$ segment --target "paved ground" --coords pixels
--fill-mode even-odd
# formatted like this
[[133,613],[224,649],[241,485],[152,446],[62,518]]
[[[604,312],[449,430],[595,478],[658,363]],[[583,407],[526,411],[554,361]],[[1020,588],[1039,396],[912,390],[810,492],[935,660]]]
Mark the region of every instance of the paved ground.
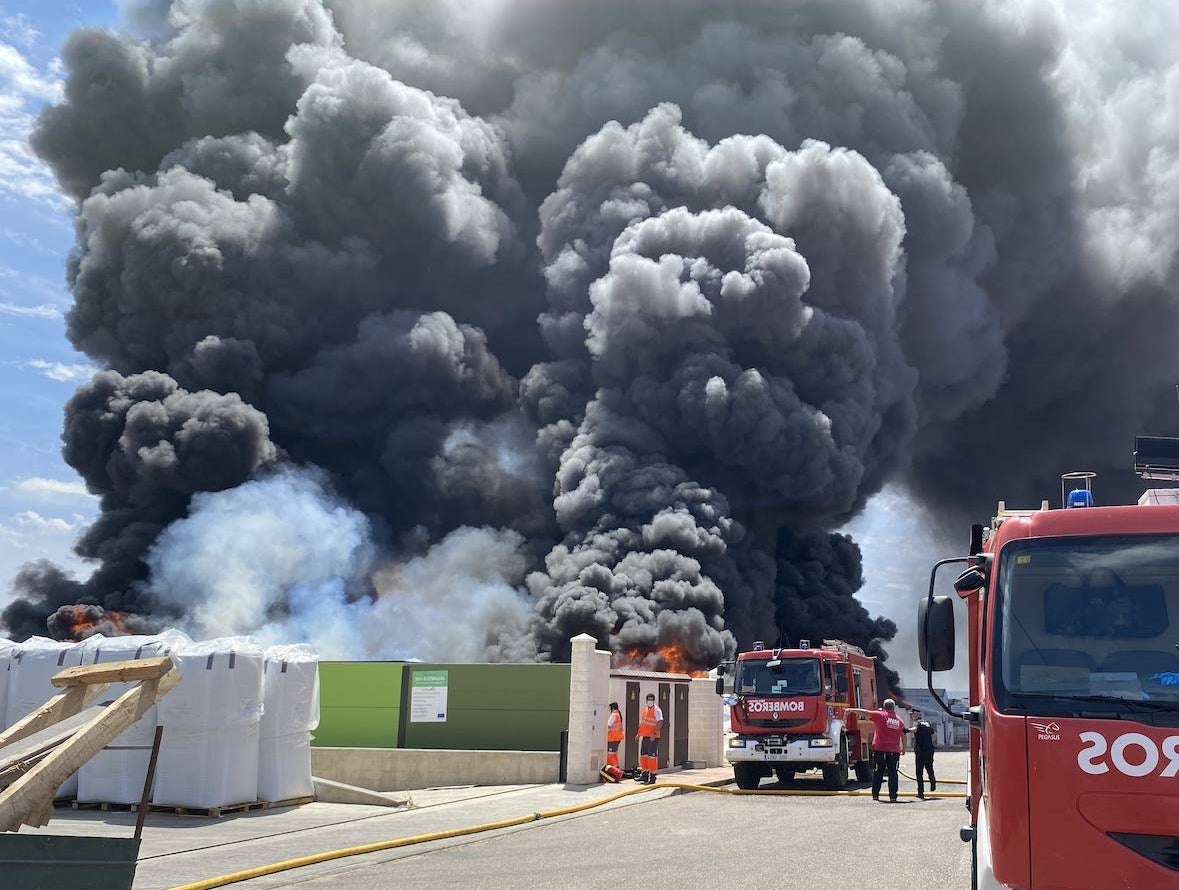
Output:
[[[969,887],[967,849],[956,837],[966,813],[960,798],[880,804],[865,798],[741,797],[703,792],[682,795],[668,789],[637,795],[583,813],[482,834],[349,858],[236,884],[242,890],[283,887],[365,889],[395,886],[468,888],[615,887],[646,867],[659,876],[652,886],[703,887],[732,882],[737,875],[753,880],[805,881],[813,890],[869,882],[880,890],[910,890],[911,886]],[[212,820],[149,815],[134,890],[159,890],[237,870],[332,849],[480,824],[600,799],[634,783],[620,785],[577,788],[557,785],[498,788],[460,788],[413,792],[414,809],[399,809],[321,804]],[[45,833],[128,836],[134,821],[128,814],[59,810]],[[667,776],[667,780],[722,784],[732,776],[728,769],[692,771]],[[947,752],[939,755],[940,771],[948,777],[965,774],[965,755]],[[789,789],[820,788],[819,779],[802,776]],[[859,862],[842,861],[850,850]]]

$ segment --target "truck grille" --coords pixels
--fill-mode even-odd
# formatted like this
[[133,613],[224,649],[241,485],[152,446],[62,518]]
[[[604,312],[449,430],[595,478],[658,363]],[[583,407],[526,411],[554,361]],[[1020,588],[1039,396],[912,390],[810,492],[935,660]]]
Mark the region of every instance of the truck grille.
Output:
[[778,720],[768,719],[752,719],[744,720],[743,722],[753,727],[761,728],[784,729],[794,728],[805,725],[811,722],[809,718],[787,718]]

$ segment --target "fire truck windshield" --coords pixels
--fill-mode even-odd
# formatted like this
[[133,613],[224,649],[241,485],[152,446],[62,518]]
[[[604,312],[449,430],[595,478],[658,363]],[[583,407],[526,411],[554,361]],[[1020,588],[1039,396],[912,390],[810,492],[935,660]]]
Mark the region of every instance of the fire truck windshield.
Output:
[[735,682],[735,692],[740,695],[812,695],[821,692],[818,660],[814,658],[782,659],[779,665],[770,668],[765,660],[740,661]]
[[999,561],[996,632],[991,662],[997,705],[1002,709],[1031,709],[1044,714],[1065,714],[1081,709],[1099,712],[1139,712],[1143,702],[1179,711],[1179,535],[1125,535],[1034,539],[1013,542],[1002,548]]

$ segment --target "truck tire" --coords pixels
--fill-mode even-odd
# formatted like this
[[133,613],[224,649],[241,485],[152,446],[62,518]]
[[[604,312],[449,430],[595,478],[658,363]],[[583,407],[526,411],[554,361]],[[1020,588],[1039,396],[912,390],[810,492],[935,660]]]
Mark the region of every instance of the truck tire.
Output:
[[751,763],[737,763],[733,765],[735,780],[739,789],[744,790],[754,790],[760,785],[760,773],[755,765]]
[[793,781],[795,777],[795,770],[790,768],[779,767],[775,770],[779,783],[783,784],[787,784]]
[[846,738],[841,736],[840,749],[835,762],[822,767],[824,787],[829,790],[844,790],[848,783],[848,754]]
[[866,760],[860,760],[855,763],[854,770],[856,781],[862,783],[867,783],[872,781],[873,775],[873,771],[871,762]]

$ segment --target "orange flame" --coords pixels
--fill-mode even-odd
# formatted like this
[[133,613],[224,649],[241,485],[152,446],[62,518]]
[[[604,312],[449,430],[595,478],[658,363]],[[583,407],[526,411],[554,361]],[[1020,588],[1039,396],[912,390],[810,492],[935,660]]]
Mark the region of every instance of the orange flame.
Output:
[[59,609],[59,614],[64,620],[64,627],[73,640],[82,640],[100,630],[107,635],[126,635],[130,633],[125,626],[123,613],[116,611],[103,611],[82,605],[74,605]]
[[694,677],[706,677],[708,673],[707,668],[694,661],[676,642],[652,649],[641,647],[629,647],[613,654],[612,666],[616,668],[628,668],[690,675]]

